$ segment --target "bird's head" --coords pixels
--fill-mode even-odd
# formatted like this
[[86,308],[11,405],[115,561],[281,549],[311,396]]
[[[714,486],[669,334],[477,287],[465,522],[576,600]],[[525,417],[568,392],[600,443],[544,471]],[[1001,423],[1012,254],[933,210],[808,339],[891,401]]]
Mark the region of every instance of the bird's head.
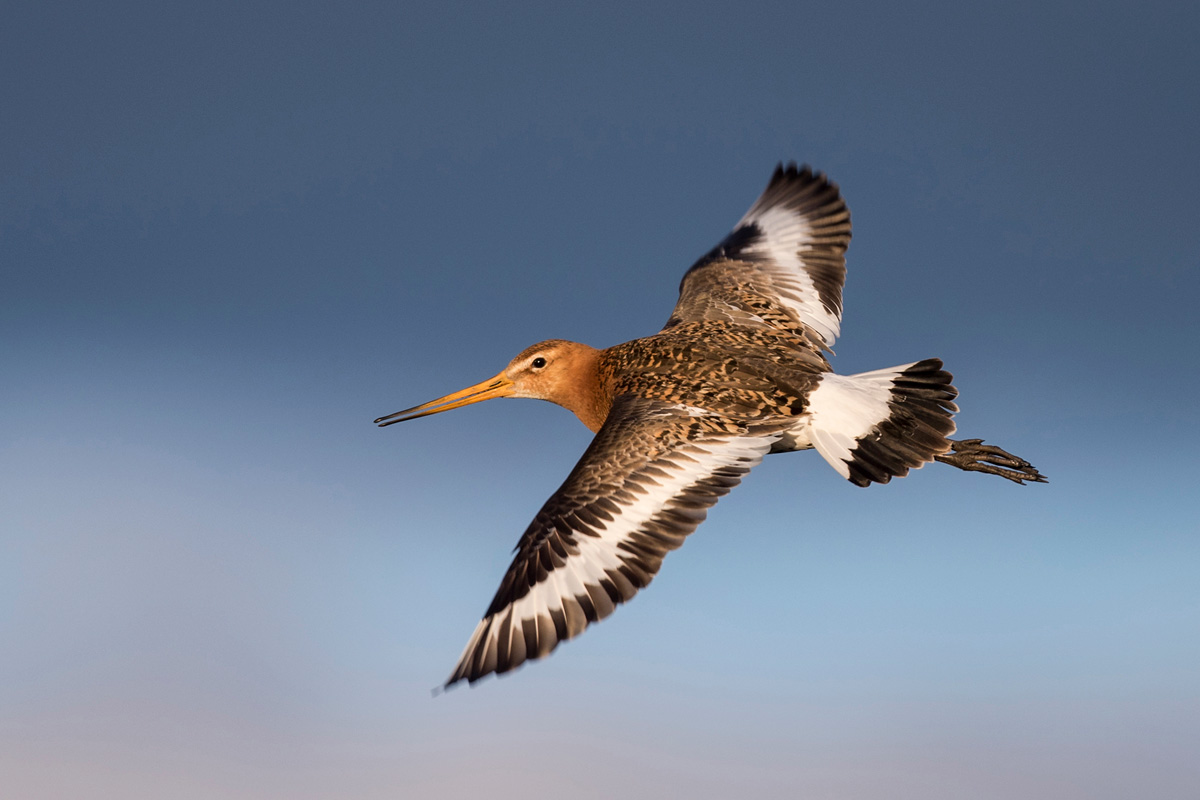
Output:
[[503,371],[491,378],[451,394],[375,420],[380,427],[450,410],[497,397],[517,397],[547,400],[572,410],[589,427],[596,431],[603,419],[596,420],[597,362],[600,351],[580,343],[557,339],[544,341],[527,348],[510,361]]

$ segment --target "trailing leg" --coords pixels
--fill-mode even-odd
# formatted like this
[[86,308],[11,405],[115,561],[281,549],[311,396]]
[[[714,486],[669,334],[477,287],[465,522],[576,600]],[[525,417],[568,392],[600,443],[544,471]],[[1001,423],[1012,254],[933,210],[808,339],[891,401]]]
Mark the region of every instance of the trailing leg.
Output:
[[985,445],[981,439],[949,440],[952,446],[952,451],[934,456],[934,460],[967,471],[978,471],[1002,477],[1021,484],[1027,481],[1044,483],[1049,481],[1039,471],[1028,462],[994,445]]

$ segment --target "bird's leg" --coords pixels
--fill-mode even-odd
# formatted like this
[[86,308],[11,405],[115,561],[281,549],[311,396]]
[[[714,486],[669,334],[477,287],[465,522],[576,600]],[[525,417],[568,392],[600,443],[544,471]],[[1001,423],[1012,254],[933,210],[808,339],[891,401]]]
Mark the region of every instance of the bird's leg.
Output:
[[952,451],[935,456],[935,460],[968,471],[978,471],[1002,477],[1021,484],[1028,480],[1032,482],[1048,482],[1046,478],[1028,462],[998,447],[991,445],[984,445],[982,439],[967,439],[958,441],[950,440]]

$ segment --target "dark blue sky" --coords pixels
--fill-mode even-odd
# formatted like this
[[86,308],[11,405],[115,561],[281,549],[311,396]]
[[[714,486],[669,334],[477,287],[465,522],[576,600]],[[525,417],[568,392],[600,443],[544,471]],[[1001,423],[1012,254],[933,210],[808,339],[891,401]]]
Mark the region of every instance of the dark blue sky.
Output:
[[[1189,487],[1197,445],[1200,170],[1200,12],[1187,3],[634,5],[146,4],[8,3],[0,34],[0,774],[20,797],[234,797],[522,796],[532,780],[571,797],[776,796],[957,798],[1181,796],[1198,782],[1200,511]],[[810,452],[768,459],[667,564],[653,586],[603,625],[514,676],[430,701],[495,589],[520,531],[585,448],[589,435],[570,414],[542,403],[497,402],[380,432],[369,420],[488,377],[530,342],[557,336],[604,346],[656,331],[667,318],[681,273],[731,229],[782,159],[823,169],[843,187],[855,224],[836,369],[847,374],[938,355],[957,376],[960,434],[993,440],[1037,463],[1053,483],[1025,488],[936,466],[869,491],[850,486]]]

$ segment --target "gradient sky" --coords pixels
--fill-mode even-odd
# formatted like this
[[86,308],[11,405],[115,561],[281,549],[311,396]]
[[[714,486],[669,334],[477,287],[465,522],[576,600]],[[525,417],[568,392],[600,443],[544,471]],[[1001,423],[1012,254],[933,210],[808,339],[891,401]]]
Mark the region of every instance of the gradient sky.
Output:
[[[600,4],[10,3],[0,30],[0,793],[6,798],[603,798],[1181,798],[1200,786],[1200,510],[1195,488],[1200,220],[1200,14],[1195,3],[950,3]],[[656,331],[667,318],[682,271],[724,236],[762,189],[777,161],[795,159],[825,171],[843,187],[855,224],[837,369],[848,374],[938,355],[957,376],[960,435],[985,437],[1035,462],[1053,482],[1028,488],[935,465],[886,486],[856,489],[810,452],[768,458],[665,565],[653,586],[588,634],[512,675],[433,698],[495,590],[520,532],[585,448],[590,433],[551,404],[502,401],[379,431],[370,420],[485,378],[531,342],[558,336],[605,346]]]

